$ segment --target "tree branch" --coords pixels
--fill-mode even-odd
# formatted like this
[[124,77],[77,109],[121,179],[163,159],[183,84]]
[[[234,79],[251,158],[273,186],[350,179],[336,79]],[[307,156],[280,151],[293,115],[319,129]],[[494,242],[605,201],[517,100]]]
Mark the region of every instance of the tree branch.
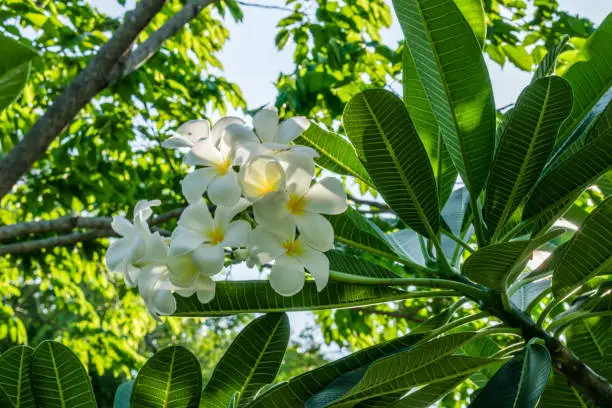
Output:
[[[0,246],[0,255],[13,254],[24,254],[38,251],[42,249],[72,245],[78,242],[88,241],[100,238],[118,236],[110,227],[112,217],[77,217],[66,216],[51,220],[14,224],[0,228],[0,240],[44,232],[64,232],[79,228],[92,228],[94,231],[74,232],[69,234],[9,244]],[[159,225],[171,219],[180,217],[184,208],[177,208],[152,218],[149,222],[150,226]],[[163,235],[171,235],[168,231],[158,228],[152,228],[152,231],[158,231]]]
[[385,204],[376,201],[359,198],[354,196],[348,193],[347,198],[352,201],[356,204],[359,205],[367,205],[371,207],[379,209],[382,212],[391,212],[391,209]]
[[135,40],[165,4],[166,0],[141,0],[132,11],[128,12],[123,23],[83,71],[81,71],[56,99],[25,136],[0,162],[0,200],[4,197],[24,174],[29,171],[33,164],[43,156],[51,143],[69,124],[83,107],[101,91],[124,76],[134,71],[144,63],[160,48],[163,43],[214,0],[191,0],[177,13],[130,54],[130,50]]

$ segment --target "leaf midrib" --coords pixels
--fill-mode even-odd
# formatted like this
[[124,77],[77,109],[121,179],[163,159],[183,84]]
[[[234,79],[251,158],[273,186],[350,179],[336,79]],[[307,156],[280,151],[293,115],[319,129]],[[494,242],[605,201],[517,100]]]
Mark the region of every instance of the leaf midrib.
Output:
[[166,387],[163,407],[166,408],[168,407],[170,390],[172,382],[172,378],[174,365],[175,360],[176,348],[174,348],[172,353],[168,374],[168,378]]
[[415,208],[429,235],[429,239],[435,239],[435,234],[425,214],[422,209],[420,204],[410,184],[402,170],[402,167],[399,162],[383,128],[377,118],[372,108],[365,97],[362,94],[363,101],[379,131],[382,137],[388,152],[399,175],[413,203]]
[[23,368],[23,364],[25,353],[25,348],[24,346],[21,350],[20,364],[19,366],[17,384],[17,388],[16,403],[15,407],[18,408],[22,405],[20,403],[21,399],[21,388],[22,380]]
[[63,392],[60,379],[59,374],[55,360],[55,356],[50,342],[48,345],[52,364],[55,376],[56,383],[58,387],[58,391],[61,407],[64,408],[66,407],[65,401],[63,396]]
[[516,195],[517,189],[525,175],[525,168],[534,150],[534,148],[539,137],[543,118],[548,106],[549,99],[552,82],[549,79],[547,86],[545,97],[538,117],[538,121],[533,133],[529,147],[518,173],[516,179],[503,211],[497,224],[495,233],[493,239],[496,240],[501,230],[500,226],[503,226],[509,214],[510,205],[513,204]]

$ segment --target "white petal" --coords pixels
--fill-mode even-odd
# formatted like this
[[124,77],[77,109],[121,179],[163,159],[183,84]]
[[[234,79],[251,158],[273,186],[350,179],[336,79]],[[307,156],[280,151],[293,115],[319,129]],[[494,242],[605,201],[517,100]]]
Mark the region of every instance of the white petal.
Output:
[[194,143],[200,140],[204,139],[208,139],[210,135],[210,123],[206,120],[192,120],[182,124],[177,130],[177,134],[178,133]]
[[121,216],[113,216],[113,220],[111,224],[111,228],[118,234],[124,237],[129,237],[136,233],[133,225],[125,218]]
[[251,229],[250,225],[247,221],[243,220],[238,220],[229,224],[228,228],[225,230],[224,239],[221,245],[225,247],[237,247],[241,246],[245,243],[248,238]]
[[275,258],[285,253],[287,251],[283,246],[283,238],[271,232],[263,227],[259,226],[252,230],[248,238],[249,244],[254,252],[262,252],[269,255],[270,258]]
[[329,279],[329,261],[326,255],[319,251],[310,248],[307,243],[302,246],[302,252],[296,257],[299,261],[310,273],[314,279],[319,292],[325,288]]
[[172,254],[179,255],[183,255],[194,250],[202,243],[207,240],[206,239],[203,232],[195,230],[179,224],[179,226],[173,231],[170,247]]
[[274,107],[265,107],[256,113],[253,118],[253,123],[255,131],[260,140],[267,142],[275,141],[274,139],[278,125],[278,110]]
[[225,139],[227,144],[231,146],[239,145],[243,145],[249,143],[259,143],[259,140],[253,130],[243,125],[235,124],[231,124],[226,128],[226,132]]
[[179,224],[196,231],[204,232],[214,228],[214,223],[207,204],[201,199],[191,204],[183,211],[179,220]]
[[111,243],[106,252],[105,259],[107,267],[110,271],[113,271],[125,273],[127,271],[127,267],[133,248],[133,241],[125,238],[123,239],[119,239]]
[[347,208],[347,197],[343,187],[340,181],[333,177],[328,177],[323,179],[309,189],[305,196],[306,202],[306,209],[319,213],[333,215],[343,213]]
[[[228,116],[220,119],[213,125],[211,133],[211,141],[216,144],[225,139],[226,139],[226,134],[228,127],[232,125],[236,126],[240,126],[244,124],[243,120],[237,117]],[[228,145],[232,145],[229,142]]]
[[222,246],[214,246],[203,244],[194,250],[191,255],[194,263],[200,273],[206,276],[211,276],[215,275],[221,271],[224,265],[225,255]]
[[176,301],[170,290],[164,289],[155,290],[151,298],[151,301],[154,308],[160,315],[169,315],[173,314],[176,310]]
[[305,280],[304,271],[302,265],[296,260],[287,256],[281,256],[276,261],[271,270],[270,279],[270,284],[275,291],[281,295],[286,296],[291,296],[299,292],[303,288]]
[[193,203],[201,199],[209,184],[216,175],[215,169],[208,168],[203,168],[197,169],[190,173],[181,181],[182,191],[183,194],[189,203]]
[[124,281],[127,287],[132,288],[137,286],[137,282],[139,278],[141,272],[141,268],[137,268],[131,265],[127,265],[124,272]]
[[239,177],[240,184],[246,197],[253,200],[263,197],[267,194],[285,188],[285,173],[280,163],[272,157],[268,156],[258,156],[251,160],[241,167]]
[[153,213],[151,207],[155,206],[159,206],[162,202],[159,200],[141,200],[137,202],[137,203],[134,209],[134,222],[138,221],[143,223],[149,219]]
[[170,253],[167,259],[167,265],[169,269],[169,279],[172,284],[180,288],[189,288],[194,286],[196,278],[198,274],[198,270],[192,259],[191,254],[178,255],[174,253]]
[[334,235],[333,227],[325,217],[319,214],[305,210],[304,214],[294,217],[298,229],[300,233],[300,237],[313,248],[320,251],[325,252],[333,247]]
[[300,158],[304,160],[293,162],[286,167],[287,187],[287,191],[292,194],[301,195],[308,191],[315,173],[314,163],[310,167],[306,165],[307,160],[313,161],[302,157]]
[[191,297],[196,291],[195,284],[194,286],[187,288],[174,288],[174,292],[179,295],[183,297]]
[[301,116],[297,117],[293,117],[289,119],[284,121],[278,126],[276,138],[275,139],[280,143],[288,145],[291,142],[307,129],[310,125],[309,120],[304,117]]
[[162,265],[166,263],[166,259],[169,249],[165,242],[165,238],[160,235],[159,232],[155,232],[155,233],[148,236],[144,239],[146,244],[146,250],[142,257],[141,262],[152,265]]
[[175,135],[177,136],[172,136],[164,141],[162,144],[162,147],[172,149],[184,147],[192,147],[194,143],[194,142],[186,137],[179,135]]
[[229,170],[225,175],[216,178],[208,185],[208,196],[213,203],[219,206],[234,206],[240,198],[241,194],[241,190],[237,175],[233,170]]
[[216,282],[209,277],[202,275],[198,277],[197,284],[197,289],[196,291],[198,300],[203,304],[208,303],[213,300],[215,296]]
[[241,212],[250,206],[251,202],[241,197],[236,204],[231,207],[221,206],[217,207],[215,211],[214,218],[216,226],[226,230],[229,224],[234,217]]
[[289,196],[285,191],[276,191],[268,194],[253,204],[253,211],[256,222],[263,225],[273,227],[278,226],[289,214],[287,207]]
[[[217,164],[222,164],[223,158],[219,150],[214,144],[207,140],[202,140],[204,141],[200,141],[194,145],[190,152],[192,156],[187,157],[186,155],[185,162],[188,164],[198,164],[210,166],[213,166]],[[198,159],[196,163],[187,163],[193,160],[192,155],[193,156]]]

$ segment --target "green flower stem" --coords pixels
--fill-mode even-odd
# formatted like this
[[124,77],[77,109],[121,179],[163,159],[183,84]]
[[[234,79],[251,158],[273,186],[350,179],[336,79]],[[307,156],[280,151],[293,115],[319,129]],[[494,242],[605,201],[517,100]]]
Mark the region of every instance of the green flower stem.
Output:
[[442,230],[442,234],[446,236],[451,239],[470,253],[474,253],[474,249],[472,248],[460,238],[453,234],[452,232],[448,231]]
[[373,278],[355,275],[334,271],[330,271],[330,280],[341,282],[350,283],[372,285],[403,286],[416,286],[436,288],[452,289],[462,294],[470,297],[476,300],[483,300],[486,296],[481,290],[473,286],[463,283],[451,280],[432,278],[389,278],[385,279]]

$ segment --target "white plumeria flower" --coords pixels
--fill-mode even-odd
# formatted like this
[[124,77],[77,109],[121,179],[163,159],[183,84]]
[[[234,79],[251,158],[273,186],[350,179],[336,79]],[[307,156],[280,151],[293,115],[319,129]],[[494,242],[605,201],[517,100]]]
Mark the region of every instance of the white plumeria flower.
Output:
[[253,130],[242,125],[236,124],[228,125],[226,137],[228,142],[241,146],[245,152],[240,154],[251,158],[261,155],[273,155],[285,165],[300,165],[314,171],[313,159],[319,155],[314,149],[304,146],[290,146],[292,142],[311,125],[306,117],[293,117],[279,124],[278,110],[274,107],[266,107],[257,112],[253,118]]
[[314,248],[321,251],[327,251],[333,247],[334,233],[333,228],[329,221],[320,214],[335,215],[344,212],[347,207],[347,198],[341,182],[337,178],[327,177],[310,187],[312,176],[299,168],[287,177],[287,189],[271,193],[254,203],[253,208],[256,222],[274,232],[282,224],[296,225],[300,233],[300,237],[306,241]]
[[241,167],[239,174],[239,180],[244,196],[253,202],[263,197],[267,194],[285,188],[285,172],[278,160],[270,156],[257,156],[249,161]]
[[123,273],[125,278],[126,284],[131,287],[135,286],[135,276],[140,269],[134,265],[142,259],[146,251],[147,240],[151,234],[147,222],[153,213],[150,207],[162,204],[159,200],[141,200],[136,205],[134,209],[133,223],[130,223],[125,217],[119,216],[114,216],[111,224],[111,228],[122,237],[112,243],[109,247],[106,253],[106,263],[109,270]]
[[208,120],[191,120],[181,125],[177,130],[177,134],[165,140],[162,144],[163,147],[172,149],[186,147],[192,148],[198,141],[208,139],[210,136],[210,126]]
[[196,271],[206,276],[213,276],[222,270],[225,258],[224,247],[238,247],[245,243],[251,228],[248,222],[244,220],[231,221],[234,216],[248,207],[250,203],[245,199],[241,199],[232,207],[217,207],[213,218],[206,203],[201,199],[186,208],[180,218],[178,226],[172,235],[171,248],[171,253],[175,255],[184,255],[190,253],[195,266],[193,269],[173,268],[171,262],[171,268],[174,276],[173,281],[180,283],[194,281]]
[[315,249],[301,237],[295,238],[295,227],[286,228],[286,224],[284,228],[277,228],[275,233],[260,225],[251,232],[249,240],[253,250],[259,253],[260,262],[264,263],[274,259],[274,264],[271,269],[270,284],[275,291],[284,296],[291,296],[302,290],[305,281],[304,268],[313,276],[318,291],[323,290],[329,281],[329,260],[323,253]]
[[232,166],[241,164],[240,160],[234,157],[236,150],[233,144],[227,142],[228,138],[224,137],[227,127],[232,124],[243,124],[242,120],[238,118],[226,117],[217,122],[212,128],[210,137],[195,143],[185,158],[185,163],[197,166],[204,166],[193,171],[181,182],[183,194],[190,204],[199,201],[206,190],[208,192],[208,196],[215,205],[232,206],[240,199],[241,191],[237,175]]

